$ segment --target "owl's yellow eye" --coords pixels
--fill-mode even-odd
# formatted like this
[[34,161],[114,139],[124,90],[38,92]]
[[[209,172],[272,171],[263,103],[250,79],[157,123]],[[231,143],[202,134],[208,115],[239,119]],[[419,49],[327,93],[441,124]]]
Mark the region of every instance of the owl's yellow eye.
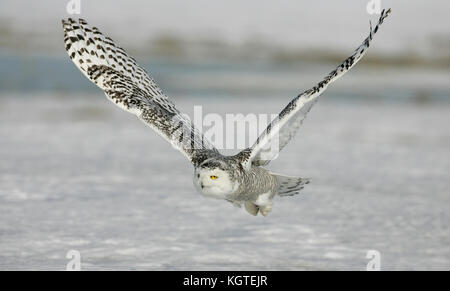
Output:
[[218,176],[212,175],[209,177],[213,180],[215,180],[219,177]]

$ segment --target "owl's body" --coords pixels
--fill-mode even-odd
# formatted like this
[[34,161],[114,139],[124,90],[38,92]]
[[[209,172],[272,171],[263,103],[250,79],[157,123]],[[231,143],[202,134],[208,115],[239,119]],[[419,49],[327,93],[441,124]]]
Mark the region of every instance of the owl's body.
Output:
[[390,12],[383,10],[376,26],[370,29],[370,34],[351,56],[332,71],[318,84],[300,94],[291,101],[269,125],[259,137],[252,147],[245,149],[233,156],[223,156],[195,127],[190,120],[178,110],[170,99],[142,67],[110,38],[102,34],[96,27],[91,27],[84,19],[63,21],[65,47],[71,59],[84,75],[104,91],[108,99],[124,110],[135,115],[183,154],[194,165],[194,184],[201,193],[206,196],[226,200],[238,206],[244,205],[249,214],[255,215],[259,212],[266,217],[272,208],[272,201],[275,196],[291,196],[298,193],[309,182],[307,178],[292,177],[271,173],[263,167],[278,156],[279,152],[288,144],[319,97],[331,83],[340,78],[358,62],[366,52],[374,35]]
[[240,177],[241,178],[239,186],[236,192],[228,196],[227,200],[238,206],[244,204],[246,209],[251,214],[256,216],[259,210],[265,217],[272,209],[272,200],[278,192],[279,184],[275,176],[265,169],[257,166],[252,166],[250,171],[243,171]]
[[285,196],[290,196],[298,193],[305,185],[309,183],[309,179],[296,177],[289,177],[272,173],[262,167],[253,165],[247,170],[242,167],[242,154],[231,156],[222,156],[216,152],[207,150],[202,152],[194,161],[194,184],[199,192],[205,196],[213,198],[226,200],[239,207],[243,205],[250,214],[256,215],[259,211],[265,216],[269,213],[272,208],[272,200],[276,195]]

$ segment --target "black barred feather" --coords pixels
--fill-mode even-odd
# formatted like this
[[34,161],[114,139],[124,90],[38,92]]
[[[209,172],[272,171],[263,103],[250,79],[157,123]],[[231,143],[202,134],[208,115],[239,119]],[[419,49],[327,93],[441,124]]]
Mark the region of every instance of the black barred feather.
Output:
[[180,112],[143,68],[137,64],[136,60],[130,56],[109,37],[104,35],[95,27],[90,27],[86,21],[82,19],[76,21],[70,18],[66,20],[62,20],[64,35],[65,48],[70,58],[83,74],[103,90],[110,100],[123,109],[136,115],[179,150],[196,165],[202,161],[198,158],[204,156],[203,152],[217,152],[213,145],[204,138],[193,125],[191,121]]
[[374,35],[391,11],[391,9],[383,10],[377,24],[373,30],[371,25],[369,35],[350,57],[349,57],[334,70],[329,73],[325,78],[316,85],[300,94],[295,98],[282,110],[277,118],[271,122],[262,134],[258,138],[254,145],[242,155],[242,164],[244,168],[249,169],[251,165],[258,166],[266,165],[277,156],[279,152],[285,147],[295,134],[305,118],[307,114],[323,92],[327,89],[328,85],[340,78],[356,64],[364,55],[369,47]]

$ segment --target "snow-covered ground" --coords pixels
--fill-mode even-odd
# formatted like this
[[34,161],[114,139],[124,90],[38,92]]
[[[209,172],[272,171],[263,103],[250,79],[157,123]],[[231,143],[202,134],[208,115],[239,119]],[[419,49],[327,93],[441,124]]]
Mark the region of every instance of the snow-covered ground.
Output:
[[[2,93],[0,109],[0,269],[64,270],[67,263],[66,254],[71,248],[81,253],[82,270],[188,270],[273,270],[364,270],[368,261],[366,254],[369,249],[381,252],[381,269],[450,269],[450,189],[449,185],[450,159],[450,105],[434,103],[420,105],[409,103],[340,101],[323,97],[314,108],[296,138],[269,167],[273,171],[312,178],[312,183],[297,196],[277,199],[272,213],[267,217],[254,217],[226,202],[204,198],[195,192],[192,182],[192,168],[184,158],[138,120],[116,108],[98,92],[87,96],[63,96],[42,93],[28,96]],[[183,96],[175,101],[188,112],[194,104],[204,104],[204,112],[276,113],[288,102],[288,96],[275,99],[263,98],[205,98]]]

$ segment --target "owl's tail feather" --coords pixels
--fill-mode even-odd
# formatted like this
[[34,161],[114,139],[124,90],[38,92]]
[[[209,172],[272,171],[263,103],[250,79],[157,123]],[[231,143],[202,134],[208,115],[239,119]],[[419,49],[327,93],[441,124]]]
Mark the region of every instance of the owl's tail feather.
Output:
[[310,179],[308,178],[294,177],[278,174],[272,173],[270,174],[275,177],[277,179],[278,183],[278,195],[283,197],[284,196],[292,196],[299,193],[299,191],[303,189],[305,185],[310,183]]

